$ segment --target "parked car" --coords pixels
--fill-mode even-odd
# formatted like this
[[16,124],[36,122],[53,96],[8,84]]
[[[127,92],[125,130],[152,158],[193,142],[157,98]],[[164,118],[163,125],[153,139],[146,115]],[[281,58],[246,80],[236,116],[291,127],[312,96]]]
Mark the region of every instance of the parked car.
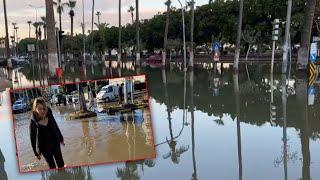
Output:
[[51,99],[51,104],[59,105],[60,106],[62,104],[66,105],[67,101],[66,97],[65,96],[65,95],[58,93],[60,94],[54,94]]
[[[115,99],[119,97],[119,90],[120,86],[112,85],[105,85],[107,86],[103,86],[101,90],[99,92],[96,97],[99,102],[104,101],[106,102],[115,101]],[[127,86],[127,94],[131,93],[131,82],[127,81],[126,88]]]
[[25,112],[29,110],[30,108],[28,105],[27,101],[24,99],[19,99],[13,103],[13,107],[12,107],[13,109],[14,114],[16,112]]

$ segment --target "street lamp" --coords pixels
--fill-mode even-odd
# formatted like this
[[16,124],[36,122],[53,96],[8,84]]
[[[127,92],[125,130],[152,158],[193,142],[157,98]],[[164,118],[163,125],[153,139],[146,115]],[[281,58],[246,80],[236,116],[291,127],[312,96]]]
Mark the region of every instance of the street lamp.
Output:
[[183,41],[184,57],[184,71],[187,71],[186,64],[186,47],[185,32],[185,24],[184,11],[184,7],[181,2],[180,0],[178,0],[178,1],[181,6],[182,16],[183,32]]

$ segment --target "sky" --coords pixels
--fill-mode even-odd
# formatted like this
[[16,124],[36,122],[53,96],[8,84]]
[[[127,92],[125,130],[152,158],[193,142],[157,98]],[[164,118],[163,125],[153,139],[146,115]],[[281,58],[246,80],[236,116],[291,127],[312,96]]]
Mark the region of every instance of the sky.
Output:
[[[12,24],[13,22],[17,23],[18,28],[18,38],[21,39],[28,37],[28,26],[27,21],[31,20],[32,22],[36,22],[36,14],[39,22],[41,16],[45,16],[45,0],[6,0],[7,5],[7,9],[9,30],[9,36],[13,35],[13,28]],[[118,0],[95,0],[95,12],[99,11],[103,14],[100,17],[100,21],[101,23],[105,22],[109,24],[114,26],[118,26]],[[139,8],[140,10],[140,19],[148,19],[152,17],[159,12],[163,12],[167,9],[164,3],[167,0],[140,0]],[[127,11],[131,5],[135,7],[135,0],[122,0],[122,25],[129,23],[131,23],[131,15]],[[77,0],[77,4],[75,10],[74,25],[74,29],[75,33],[81,33],[81,29],[80,25],[82,22],[82,0]],[[92,0],[84,0],[85,12],[85,17],[86,33],[91,27],[91,16]],[[70,18],[68,14],[69,8],[65,6],[62,16],[62,28],[66,33],[70,32]],[[0,5],[0,37],[5,37],[5,30],[3,8],[3,4],[1,0]],[[208,0],[195,0],[197,6],[203,5],[208,3]],[[181,7],[177,0],[172,0],[172,6],[177,7]],[[58,23],[58,18],[55,7],[55,19]],[[34,37],[34,30],[32,27],[31,32],[31,37]],[[181,0],[182,3],[185,4],[186,0]],[[97,16],[95,16],[95,22],[97,22]],[[67,0],[62,0],[62,2],[67,2]],[[29,7],[31,3],[34,7]],[[36,8],[35,7],[39,7],[36,13]]]

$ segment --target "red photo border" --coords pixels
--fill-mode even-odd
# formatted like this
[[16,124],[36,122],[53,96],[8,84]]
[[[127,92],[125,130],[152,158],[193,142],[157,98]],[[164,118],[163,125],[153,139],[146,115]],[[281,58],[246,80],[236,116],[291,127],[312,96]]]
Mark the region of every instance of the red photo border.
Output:
[[[154,132],[152,115],[152,110],[150,102],[149,87],[147,76],[145,73],[141,73],[143,74],[132,75],[119,77],[101,78],[93,80],[81,80],[77,82],[55,83],[50,84],[50,82],[48,85],[36,86],[21,88],[10,88],[9,92],[10,98],[10,105],[14,134],[14,138],[16,151],[16,155],[18,164],[18,170],[20,174],[34,173],[35,172],[63,170],[65,169],[81,167],[87,166],[108,165],[117,163],[121,163],[130,162],[149,159],[155,159],[157,156],[157,152],[156,150]],[[150,121],[150,126],[152,135],[152,139],[154,155],[151,157],[136,158],[131,160],[123,160],[107,162],[99,163],[84,164],[80,165],[72,166],[67,166],[62,168],[48,169],[39,170],[21,171],[20,167],[20,163],[18,153],[18,147],[16,139],[16,130],[14,116],[14,112],[12,106],[12,99],[13,101],[12,93],[17,91],[26,90],[37,88],[45,88],[54,85],[63,85],[78,84],[88,82],[92,82],[105,80],[116,79],[131,77],[136,77],[139,76],[143,76],[145,77],[146,89],[146,94],[148,102],[149,115]]]

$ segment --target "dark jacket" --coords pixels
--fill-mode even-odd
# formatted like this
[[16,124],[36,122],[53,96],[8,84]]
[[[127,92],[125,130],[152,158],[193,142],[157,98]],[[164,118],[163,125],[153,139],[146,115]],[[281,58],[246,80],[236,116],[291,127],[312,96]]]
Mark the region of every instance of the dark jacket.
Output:
[[[39,120],[35,113],[33,113],[30,123],[30,135],[31,143],[35,156],[37,156],[41,154],[41,150],[40,147],[44,146],[40,143],[45,141],[42,136],[39,136],[39,124],[38,122]],[[63,137],[59,128],[53,116],[52,111],[49,107],[47,115],[48,119],[48,124],[51,123],[52,132],[54,132],[53,137],[53,138],[56,138],[48,141],[57,142],[64,142]]]

